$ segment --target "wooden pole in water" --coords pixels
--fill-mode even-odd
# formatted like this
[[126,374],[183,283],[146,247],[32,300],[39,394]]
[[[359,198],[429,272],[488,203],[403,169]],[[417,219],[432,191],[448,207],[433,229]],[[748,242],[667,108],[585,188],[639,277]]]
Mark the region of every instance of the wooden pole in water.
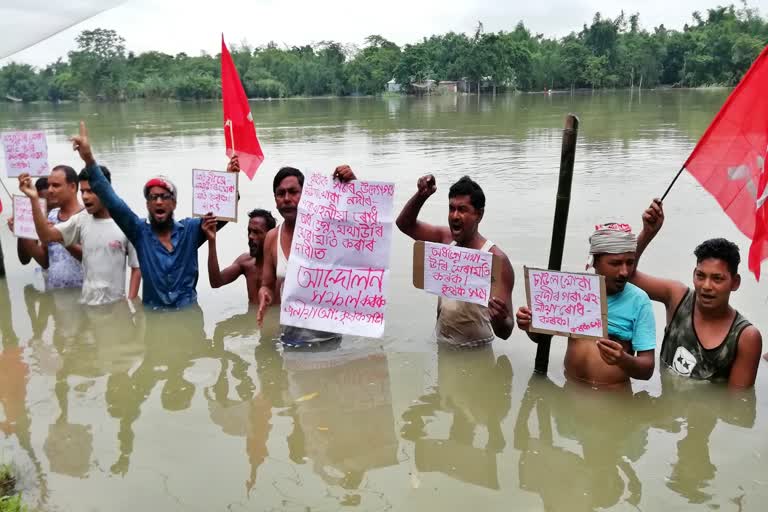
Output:
[[[559,175],[559,180],[556,198],[556,203],[548,268],[557,271],[561,270],[562,261],[569,208],[579,122],[578,118],[573,114],[569,114],[566,118],[563,134],[561,160]],[[545,336],[538,343],[534,369],[538,373],[546,374],[548,369],[551,336]]]

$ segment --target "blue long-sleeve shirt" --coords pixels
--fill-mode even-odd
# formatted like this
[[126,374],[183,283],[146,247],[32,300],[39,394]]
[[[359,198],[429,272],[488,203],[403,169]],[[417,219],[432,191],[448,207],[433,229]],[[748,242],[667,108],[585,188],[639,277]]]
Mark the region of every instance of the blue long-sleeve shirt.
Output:
[[123,200],[117,195],[97,164],[88,167],[90,185],[93,191],[100,199],[114,220],[136,249],[143,280],[143,304],[155,308],[180,308],[196,303],[197,299],[196,285],[198,280],[198,248],[207,240],[201,228],[202,218],[187,218],[175,222],[172,229],[171,238],[172,250],[170,251],[160,242],[147,219],[138,217]]

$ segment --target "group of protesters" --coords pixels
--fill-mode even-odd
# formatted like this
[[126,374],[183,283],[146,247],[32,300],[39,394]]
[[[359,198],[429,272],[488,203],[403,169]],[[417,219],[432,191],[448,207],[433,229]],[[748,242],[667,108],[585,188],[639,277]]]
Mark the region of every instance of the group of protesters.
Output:
[[[261,326],[267,308],[279,303],[288,265],[304,181],[302,171],[291,167],[281,167],[273,179],[274,204],[283,221],[279,223],[267,209],[253,209],[248,215],[248,251],[222,270],[217,258],[216,234],[226,223],[211,215],[176,220],[177,188],[169,178],[159,175],[143,185],[148,217],[139,217],[112,188],[109,170],[96,162],[84,124],[71,142],[86,166],[78,173],[68,165],[55,166],[47,178],[19,177],[19,189],[31,199],[33,218],[39,241],[18,238],[17,253],[22,265],[35,260],[45,271],[46,289],[81,287],[81,303],[94,307],[136,297],[143,277],[143,304],[154,309],[180,309],[197,303],[198,249],[208,242],[208,274],[211,288],[223,287],[244,275],[249,302],[257,307],[257,321]],[[643,227],[638,236],[627,224],[609,223],[597,226],[589,241],[593,272],[604,277],[607,296],[607,337],[596,340],[569,336],[564,363],[566,378],[595,387],[624,387],[633,379],[648,380],[655,371],[657,338],[652,300],[664,304],[667,322],[658,358],[667,370],[686,378],[724,382],[736,389],[753,387],[762,355],[761,333],[730,304],[731,294],[740,287],[738,246],[722,238],[708,239],[696,247],[692,286],[673,280],[651,276],[638,269],[640,257],[662,228],[664,217],[663,204],[655,199],[642,215]],[[438,188],[434,175],[419,177],[415,192],[402,209],[395,224],[411,239],[491,252],[501,263],[500,280],[487,306],[445,298],[438,299],[435,337],[438,343],[460,349],[472,349],[490,344],[496,338],[509,339],[516,324],[536,344],[547,336],[531,331],[532,313],[528,306],[513,310],[512,293],[515,282],[514,268],[504,251],[478,231],[485,212],[485,195],[480,185],[466,175],[449,187],[448,225],[438,226],[419,221],[421,209]],[[339,334],[281,325],[280,341],[285,347],[305,348],[340,340]],[[332,178],[345,182],[358,179],[348,165],[340,165]],[[228,172],[240,172],[236,154],[227,165]],[[131,271],[126,292],[126,270]],[[83,205],[76,196],[79,188]]]

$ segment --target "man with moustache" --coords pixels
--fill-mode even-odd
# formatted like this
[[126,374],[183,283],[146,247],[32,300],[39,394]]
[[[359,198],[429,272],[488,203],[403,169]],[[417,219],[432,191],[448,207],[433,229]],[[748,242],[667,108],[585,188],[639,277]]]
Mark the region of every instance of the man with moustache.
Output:
[[[33,259],[45,270],[45,290],[65,288],[79,288],[83,281],[83,273],[80,261],[82,257],[82,248],[78,243],[67,247],[57,242],[45,243],[34,240],[19,238],[17,250],[20,262],[25,265]],[[47,201],[47,221],[54,225],[66,221],[83,210],[77,199],[78,185],[78,175],[74,169],[65,165],[59,165],[54,167],[46,182],[37,181],[42,185],[47,185],[47,192],[38,192],[39,197],[44,197]],[[13,218],[8,221],[9,229],[13,230]]]
[[427,174],[418,180],[416,193],[405,205],[396,222],[399,229],[414,240],[446,244],[489,252],[502,260],[501,283],[502,292],[496,297],[491,297],[487,307],[466,302],[443,298],[439,298],[436,329],[436,341],[463,348],[472,348],[488,344],[497,336],[503,339],[508,339],[514,327],[514,321],[511,315],[514,272],[507,256],[498,246],[479,233],[479,225],[484,215],[485,205],[485,194],[479,185],[466,175],[451,186],[448,194],[449,204],[448,227],[431,225],[418,220],[418,216],[427,199],[437,191],[435,177]]
[[[84,276],[80,303],[95,306],[114,303],[125,298],[126,260],[131,269],[130,287],[127,298],[132,299],[137,297],[141,276],[135,250],[110,216],[108,211],[90,188],[88,170],[83,170],[79,175],[79,187],[85,209],[61,223],[50,226],[38,202],[39,193],[28,174],[19,175],[20,190],[31,200],[33,218],[38,236],[45,243],[57,242],[67,246],[77,243],[82,245],[83,251],[82,263]],[[107,181],[111,182],[111,176],[107,167],[100,167]]]
[[250,304],[258,304],[258,292],[261,285],[264,248],[264,241],[268,232],[276,226],[276,221],[269,211],[262,209],[255,209],[249,212],[248,235],[249,252],[241,254],[232,264],[221,271],[219,266],[216,245],[216,222],[214,218],[206,219],[203,223],[202,228],[208,240],[209,255],[208,260],[208,267],[209,281],[212,288],[218,288],[231,283],[238,279],[241,275],[245,276],[249,301]]
[[[210,217],[175,220],[173,214],[176,207],[177,189],[168,178],[161,176],[150,179],[145,185],[143,190],[148,212],[148,219],[143,219],[136,215],[124,201],[117,195],[94,158],[85,125],[81,122],[79,135],[72,138],[73,149],[77,150],[85,163],[91,189],[107,209],[114,220],[135,248],[144,282],[143,301],[145,305],[155,309],[180,309],[197,303],[198,258],[197,249],[207,240],[202,228],[203,219]],[[228,166],[228,172],[239,172],[237,158],[233,157]],[[217,228],[221,228],[226,222],[217,222]]]

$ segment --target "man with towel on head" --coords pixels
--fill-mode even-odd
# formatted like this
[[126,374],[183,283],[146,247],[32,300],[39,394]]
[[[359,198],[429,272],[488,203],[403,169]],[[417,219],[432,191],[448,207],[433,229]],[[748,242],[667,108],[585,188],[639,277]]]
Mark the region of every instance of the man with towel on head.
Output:
[[[648,380],[654,372],[656,337],[654,316],[648,294],[628,282],[634,271],[636,261],[637,237],[626,224],[611,223],[597,226],[590,239],[590,253],[595,272],[605,277],[608,311],[608,339],[590,340],[581,338],[569,338],[564,362],[566,378],[602,387],[628,384],[630,378]],[[528,334],[529,338],[537,343],[547,335],[528,332],[531,324],[531,310],[527,307],[520,307],[517,313],[517,325]]]

